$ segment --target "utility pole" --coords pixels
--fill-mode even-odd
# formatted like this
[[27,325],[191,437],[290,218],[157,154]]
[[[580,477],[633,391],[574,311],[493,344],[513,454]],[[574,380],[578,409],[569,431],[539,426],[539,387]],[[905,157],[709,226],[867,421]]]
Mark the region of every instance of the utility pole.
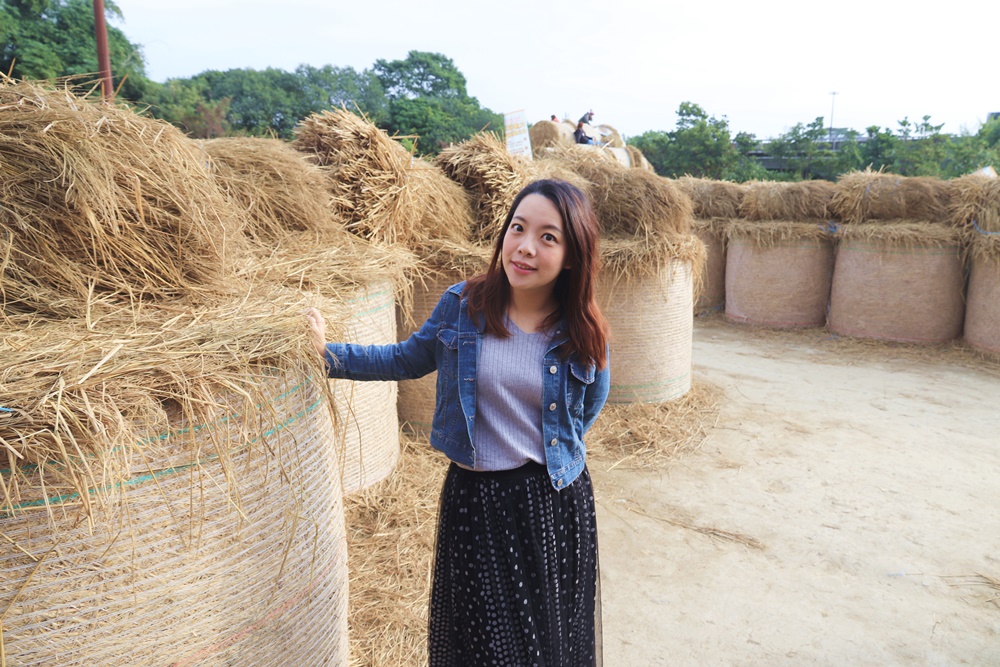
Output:
[[833,125],[834,109],[835,97],[838,93],[835,91],[831,91],[831,108],[830,123],[829,138],[831,150],[835,150],[833,135]]
[[95,22],[95,37],[96,35],[98,61],[102,85],[102,96],[106,102],[112,99],[114,93],[110,62],[104,4],[103,0],[92,0]]

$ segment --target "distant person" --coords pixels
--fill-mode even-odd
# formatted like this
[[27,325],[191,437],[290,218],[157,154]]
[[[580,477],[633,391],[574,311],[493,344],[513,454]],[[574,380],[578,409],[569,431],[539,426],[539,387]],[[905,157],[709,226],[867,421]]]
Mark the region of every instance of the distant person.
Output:
[[555,123],[556,123],[560,122],[556,115],[552,114],[554,115],[551,115],[550,120]]
[[584,123],[591,124],[594,114],[592,110],[587,111],[579,120],[579,122]]
[[584,123],[583,121],[579,121],[576,129],[574,132],[574,139],[577,144],[592,144],[593,140],[588,136],[586,134],[583,127]]

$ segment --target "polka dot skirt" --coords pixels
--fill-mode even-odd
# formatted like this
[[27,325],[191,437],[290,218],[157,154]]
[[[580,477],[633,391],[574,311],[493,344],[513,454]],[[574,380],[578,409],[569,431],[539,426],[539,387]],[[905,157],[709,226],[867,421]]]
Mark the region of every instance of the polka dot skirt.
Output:
[[451,465],[442,494],[429,619],[429,667],[485,666],[595,667],[601,663],[595,628],[600,628],[599,616],[596,515],[590,476],[586,469],[568,488],[556,492],[543,465],[530,464],[513,471],[473,472]]

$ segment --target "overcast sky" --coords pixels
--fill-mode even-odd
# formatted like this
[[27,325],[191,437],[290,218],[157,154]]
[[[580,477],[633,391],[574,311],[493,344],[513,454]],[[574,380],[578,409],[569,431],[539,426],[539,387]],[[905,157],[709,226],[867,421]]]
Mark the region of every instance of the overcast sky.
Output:
[[450,57],[467,79],[469,94],[497,113],[524,109],[530,122],[555,114],[575,119],[592,107],[595,124],[607,123],[630,137],[649,130],[674,130],[679,103],[696,102],[712,116],[727,116],[732,133],[747,131],[765,139],[822,116],[825,124],[862,130],[871,125],[894,128],[905,117],[918,122],[925,114],[950,133],[975,132],[990,111],[1000,111],[998,48],[1000,4],[993,0],[953,0],[943,3],[860,0],[820,3],[797,0],[712,0],[673,2],[651,0],[482,2],[461,0],[116,0],[125,20],[112,22],[143,48],[149,76],[155,81],[191,76],[209,69],[273,67],[291,71],[300,64],[369,69],[377,59],[404,59],[410,50],[438,52]]

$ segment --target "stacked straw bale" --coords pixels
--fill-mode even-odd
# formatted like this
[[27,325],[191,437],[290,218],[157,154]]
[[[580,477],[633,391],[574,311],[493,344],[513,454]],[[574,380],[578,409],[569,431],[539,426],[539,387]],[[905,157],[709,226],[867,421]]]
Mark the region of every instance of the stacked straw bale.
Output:
[[560,145],[569,145],[573,143],[573,128],[565,123],[548,120],[542,120],[533,124],[529,129],[529,137],[534,157],[540,157],[544,154],[543,149],[548,147]]
[[511,155],[503,142],[493,133],[481,132],[468,140],[444,149],[435,162],[449,178],[463,186],[472,199],[476,224],[471,233],[471,240],[476,244],[491,245],[502,226],[514,197],[528,183],[529,163],[521,157]]
[[654,171],[654,170],[651,164],[641,151],[641,150],[634,146],[630,145],[626,145],[624,148],[629,156],[631,168],[642,169],[649,171]]
[[977,174],[957,178],[950,182],[952,190],[951,207],[952,223],[964,231],[970,247],[970,268],[964,325],[964,338],[973,348],[993,356],[1000,355],[1000,179]]
[[936,344],[953,340],[961,334],[964,317],[964,246],[962,230],[949,225],[948,185],[934,178],[905,178],[889,174],[866,171],[846,174],[839,179],[831,208],[842,220],[831,291],[829,325],[833,331],[846,335],[902,342]]
[[[217,181],[235,205],[247,211],[249,219],[244,231],[254,242],[256,262],[247,269],[253,283],[274,282],[311,294],[324,313],[338,317],[348,340],[365,344],[386,344],[395,341],[395,296],[406,292],[403,268],[413,264],[411,256],[402,249],[375,246],[347,232],[343,223],[329,205],[330,180],[324,170],[285,142],[267,139],[222,138],[206,142],[204,147],[213,160]],[[338,416],[336,441],[344,492],[351,494],[384,478],[394,468],[399,456],[398,420],[395,383],[367,383],[331,380]]]
[[333,429],[318,357],[308,347],[299,310],[308,302],[294,293],[273,290],[190,312],[121,309],[90,322],[70,319],[46,322],[23,315],[0,344],[0,393],[9,412],[0,413],[0,435],[7,465],[0,472],[0,530],[7,539],[0,553],[0,605],[5,609],[0,640],[4,657],[19,665],[161,664],[167,655],[178,665],[245,662],[249,655],[281,655],[294,664],[347,664],[347,555],[337,460],[330,454]]
[[619,132],[612,126],[605,124],[601,124],[594,127],[597,137],[605,146],[613,148],[627,148]]
[[100,303],[158,302],[224,292],[234,270],[245,260],[246,244],[240,230],[243,220],[226,201],[206,168],[204,156],[190,140],[168,124],[139,116],[128,109],[85,101],[68,90],[8,80],[0,81],[0,201],[0,257],[0,293],[4,312],[29,312],[52,317],[78,317]]
[[725,306],[726,233],[725,226],[739,215],[739,208],[746,191],[745,185],[730,182],[686,176],[676,180],[677,187],[692,200],[694,220],[693,227],[694,233],[706,246],[707,256],[703,286],[695,306],[695,313],[703,313],[721,310]]
[[[677,399],[690,389],[695,284],[700,280],[706,247],[692,233],[692,201],[672,182],[645,170],[626,169],[578,146],[565,149],[553,149],[536,169],[550,175],[567,168],[582,178],[602,227],[601,252],[603,269],[598,286],[598,298],[602,309],[612,324],[611,343],[614,369],[609,403],[647,403]],[[551,160],[556,166],[544,165]]]
[[329,171],[333,210],[345,221],[349,230],[366,239],[389,244],[408,243],[410,223],[418,214],[408,183],[408,172],[413,158],[401,145],[367,120],[342,109],[314,114],[303,120],[296,128],[295,148],[308,154]]
[[748,184],[739,207],[741,218],[730,221],[726,227],[728,243],[725,275],[726,285],[725,313],[728,319],[734,322],[782,328],[818,327],[826,324],[834,259],[834,246],[829,224],[829,205],[835,190],[834,184],[824,181],[802,182],[756,182]]

